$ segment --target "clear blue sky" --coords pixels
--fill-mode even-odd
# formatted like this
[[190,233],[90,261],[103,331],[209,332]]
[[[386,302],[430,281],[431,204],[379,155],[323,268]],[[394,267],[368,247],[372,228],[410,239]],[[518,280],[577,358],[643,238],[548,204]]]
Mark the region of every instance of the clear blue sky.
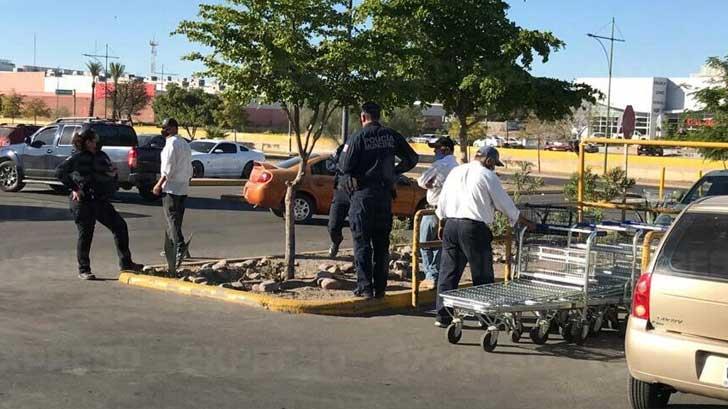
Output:
[[[523,27],[550,31],[567,43],[566,48],[555,54],[546,65],[536,64],[534,74],[569,79],[582,76],[606,76],[607,66],[603,51],[596,41],[586,36],[587,32],[609,34],[608,23],[613,15],[627,43],[616,45],[614,75],[619,76],[685,76],[696,71],[708,56],[728,54],[728,25],[725,19],[728,14],[728,1],[724,0],[525,0],[511,0],[510,17]],[[101,2],[89,0],[0,0],[3,19],[0,58],[12,59],[17,65],[33,63],[33,32],[37,34],[37,65],[82,68],[87,59],[80,54],[96,51],[103,55],[104,44],[109,43],[111,54],[119,56],[130,72],[141,75],[150,71],[150,48],[148,43],[154,37],[159,43],[157,70],[164,64],[165,71],[188,75],[200,67],[193,63],[181,61],[180,57],[195,47],[181,37],[169,35],[180,20],[196,17],[198,1],[177,0],[134,0]]]

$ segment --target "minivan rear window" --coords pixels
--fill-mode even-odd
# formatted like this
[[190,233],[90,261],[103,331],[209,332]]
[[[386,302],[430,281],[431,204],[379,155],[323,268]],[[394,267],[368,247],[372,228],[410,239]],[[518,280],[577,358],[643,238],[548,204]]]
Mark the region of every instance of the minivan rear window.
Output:
[[661,254],[658,258],[657,269],[662,272],[703,276],[720,279],[728,279],[728,214],[704,213],[686,213],[678,221],[667,238]]

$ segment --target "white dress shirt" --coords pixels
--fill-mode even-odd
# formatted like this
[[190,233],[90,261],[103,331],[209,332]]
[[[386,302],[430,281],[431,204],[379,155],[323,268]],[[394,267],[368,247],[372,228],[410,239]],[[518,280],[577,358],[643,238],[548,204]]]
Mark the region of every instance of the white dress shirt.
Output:
[[192,176],[193,172],[191,161],[191,150],[188,143],[183,139],[177,135],[165,139],[167,140],[161,154],[161,175],[166,177],[167,179],[163,187],[163,192],[175,195],[187,195],[189,190],[189,182]]
[[[429,169],[420,176],[417,181],[419,186],[427,190],[427,203],[433,207],[438,205],[439,196],[446,179],[452,169],[458,166],[457,162],[454,155],[448,155],[443,158],[432,163]],[[431,183],[430,187],[426,186]]]
[[459,166],[452,170],[446,180],[441,192],[436,213],[440,219],[453,218],[460,218],[483,222],[489,225],[493,224],[496,209],[508,217],[512,225],[516,224],[520,213],[513,202],[504,189],[496,173],[485,168],[478,160]]

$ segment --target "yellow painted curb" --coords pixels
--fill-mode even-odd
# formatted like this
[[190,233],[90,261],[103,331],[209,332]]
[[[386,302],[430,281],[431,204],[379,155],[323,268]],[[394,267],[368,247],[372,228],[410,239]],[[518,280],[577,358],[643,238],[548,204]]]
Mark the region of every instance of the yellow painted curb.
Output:
[[[273,311],[298,314],[302,313],[341,316],[354,316],[384,311],[410,308],[411,300],[411,291],[407,290],[388,293],[383,299],[366,300],[354,298],[334,301],[318,301],[285,299],[268,295],[241,291],[215,286],[202,285],[174,279],[137,274],[132,272],[122,271],[117,281],[123,284],[158,290],[191,296],[207,298],[255,307],[259,307]],[[421,302],[427,303],[435,301],[435,290],[427,290],[419,293]]]

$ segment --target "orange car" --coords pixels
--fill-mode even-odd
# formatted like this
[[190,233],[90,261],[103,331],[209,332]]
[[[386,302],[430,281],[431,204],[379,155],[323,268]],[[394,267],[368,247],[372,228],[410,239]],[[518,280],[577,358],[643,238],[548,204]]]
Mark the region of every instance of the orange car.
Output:
[[[297,173],[300,162],[300,157],[294,157],[275,165],[268,163],[256,163],[243,190],[243,195],[248,203],[256,207],[269,208],[277,216],[282,217],[286,190],[286,182],[294,179]],[[313,154],[308,162],[308,170],[303,182],[299,186],[295,200],[294,211],[296,222],[307,222],[315,215],[328,215],[333,196],[334,184],[334,174],[327,169],[326,162],[330,155],[323,155]],[[393,202],[392,209],[394,216],[405,217],[413,217],[417,211],[426,207],[426,191],[418,186],[417,182],[403,177],[397,184],[397,197]]]

